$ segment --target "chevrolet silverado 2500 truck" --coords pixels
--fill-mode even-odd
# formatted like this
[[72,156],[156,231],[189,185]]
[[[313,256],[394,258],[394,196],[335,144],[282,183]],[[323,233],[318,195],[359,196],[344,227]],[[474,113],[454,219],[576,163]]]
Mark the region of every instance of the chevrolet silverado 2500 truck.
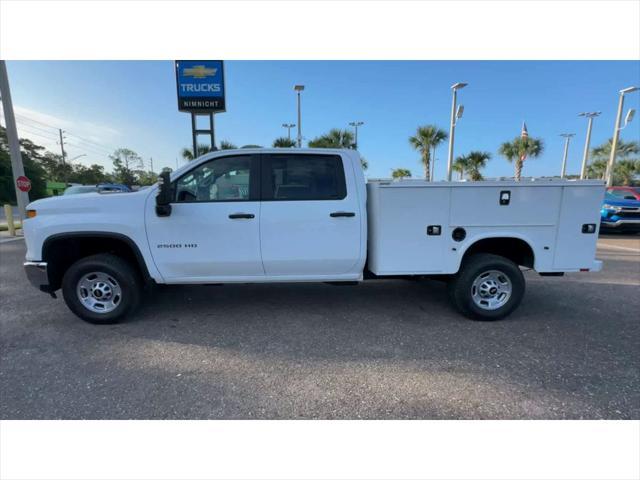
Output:
[[27,249],[25,268],[31,283],[53,296],[59,288],[69,308],[82,319],[94,323],[113,323],[134,312],[145,284],[203,284],[269,282],[325,282],[351,284],[367,279],[436,276],[446,279],[452,304],[466,316],[478,319],[498,319],[512,312],[524,297],[525,283],[521,268],[532,268],[544,276],[601,269],[601,262],[594,260],[604,186],[600,181],[483,182],[365,181],[359,154],[352,150],[312,149],[250,149],[212,152],[197,159],[172,173],[164,172],[156,186],[133,193],[90,194],[43,199],[30,203],[24,226]]

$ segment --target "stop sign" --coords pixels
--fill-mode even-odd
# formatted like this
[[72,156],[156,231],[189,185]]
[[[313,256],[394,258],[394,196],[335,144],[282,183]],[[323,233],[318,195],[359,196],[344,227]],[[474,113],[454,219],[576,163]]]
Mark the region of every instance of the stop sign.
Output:
[[31,187],[31,181],[25,176],[19,176],[16,180],[16,184],[19,190],[23,191],[21,192],[26,192],[30,191]]

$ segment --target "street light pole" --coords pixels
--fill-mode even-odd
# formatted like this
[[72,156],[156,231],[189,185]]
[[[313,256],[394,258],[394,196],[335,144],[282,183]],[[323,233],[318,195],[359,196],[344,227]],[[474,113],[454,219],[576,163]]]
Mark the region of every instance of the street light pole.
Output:
[[302,147],[302,143],[301,120],[301,92],[305,89],[304,85],[294,85],[294,89],[297,93],[297,115],[298,119],[297,124],[297,147],[300,148]]
[[0,94],[2,98],[2,103],[8,141],[9,145],[14,187],[19,211],[22,220],[26,219],[26,207],[29,202],[29,198],[28,193],[17,188],[17,178],[24,175],[24,169],[21,154],[18,134],[14,114],[10,91],[6,64],[4,60],[0,60]]
[[622,117],[624,102],[624,95],[638,90],[640,87],[629,87],[619,91],[619,96],[618,109],[615,123],[610,156],[606,171],[606,182],[607,186],[612,186],[613,180],[613,175],[617,146],[619,138],[619,133],[621,129],[620,125]]
[[460,117],[462,112],[461,110],[456,111],[457,94],[457,90],[463,88],[469,84],[466,83],[459,82],[451,86],[452,92],[452,100],[451,117],[450,126],[449,143],[447,167],[447,181],[451,181],[454,146],[454,136],[456,123],[456,119]]
[[592,129],[593,119],[601,114],[601,112],[583,112],[578,115],[588,118],[588,122],[587,131],[584,150],[581,168],[580,179],[585,179],[586,177],[588,161],[590,145],[591,133]]
[[562,133],[564,134],[560,134],[560,136],[565,138],[564,152],[563,157],[561,171],[561,179],[564,179],[566,174],[566,165],[567,161],[569,144],[571,137],[575,136],[575,134],[571,133]]
[[288,141],[289,140],[291,140],[291,128],[296,126],[295,124],[289,123],[285,123],[281,125],[283,126],[281,127],[287,128]]
[[364,122],[360,121],[353,121],[355,122],[350,122],[349,125],[354,127],[355,131],[355,138],[354,149],[357,150],[358,148],[358,127],[364,125]]

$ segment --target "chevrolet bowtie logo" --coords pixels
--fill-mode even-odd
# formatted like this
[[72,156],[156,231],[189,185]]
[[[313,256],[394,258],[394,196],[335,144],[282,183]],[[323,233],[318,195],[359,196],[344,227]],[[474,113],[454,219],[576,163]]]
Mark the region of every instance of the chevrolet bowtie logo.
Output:
[[184,76],[190,76],[196,78],[204,78],[210,76],[215,76],[217,69],[215,68],[207,68],[203,65],[197,65],[190,68],[186,68],[182,71]]

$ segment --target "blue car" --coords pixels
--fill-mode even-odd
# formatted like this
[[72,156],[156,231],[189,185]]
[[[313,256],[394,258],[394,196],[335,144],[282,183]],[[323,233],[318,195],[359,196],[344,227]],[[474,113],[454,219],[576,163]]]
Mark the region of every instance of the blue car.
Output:
[[640,200],[624,197],[617,196],[607,192],[604,199],[601,210],[601,231],[613,231],[640,232]]

